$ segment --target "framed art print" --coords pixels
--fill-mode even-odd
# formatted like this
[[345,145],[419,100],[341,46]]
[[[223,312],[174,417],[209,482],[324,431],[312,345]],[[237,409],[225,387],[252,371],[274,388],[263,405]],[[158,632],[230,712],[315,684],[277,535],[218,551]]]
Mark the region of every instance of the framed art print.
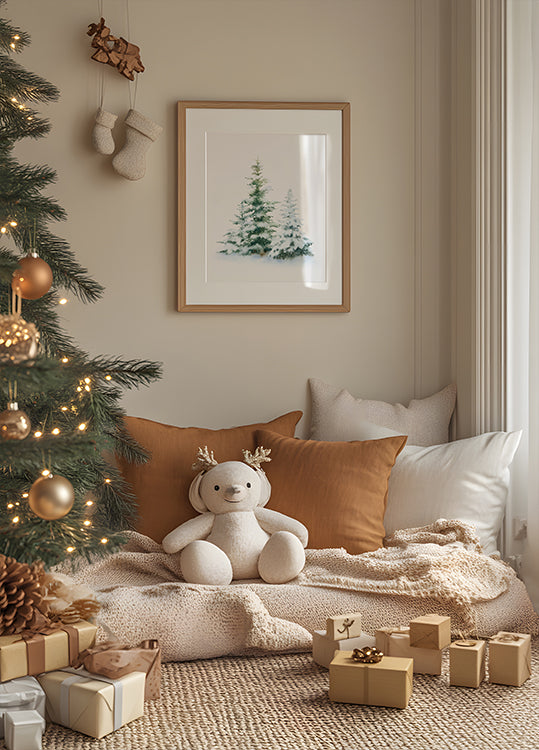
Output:
[[350,310],[350,107],[348,103],[305,103],[185,101],[179,102],[179,308],[181,312],[214,311],[305,311],[346,312]]

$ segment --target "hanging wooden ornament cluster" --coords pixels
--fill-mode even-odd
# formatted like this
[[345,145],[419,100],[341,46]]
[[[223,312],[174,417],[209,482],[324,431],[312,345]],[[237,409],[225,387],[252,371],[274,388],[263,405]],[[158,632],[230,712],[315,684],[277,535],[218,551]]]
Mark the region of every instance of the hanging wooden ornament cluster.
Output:
[[134,73],[142,73],[145,69],[140,57],[140,48],[122,37],[116,37],[111,34],[110,28],[106,26],[105,20],[102,16],[99,22],[90,24],[86,35],[93,36],[91,46],[96,49],[91,58],[96,61],[116,68],[124,76],[130,80],[134,80]]
[[39,343],[40,335],[34,324],[26,321],[18,314],[11,315],[0,315],[0,364],[6,364],[10,363],[17,364],[25,360],[29,360],[33,359],[37,356],[39,349]]
[[34,251],[29,254],[18,261],[18,268],[13,272],[12,287],[14,292],[24,299],[33,300],[40,298],[46,294],[52,286],[53,276],[50,266],[41,258]]

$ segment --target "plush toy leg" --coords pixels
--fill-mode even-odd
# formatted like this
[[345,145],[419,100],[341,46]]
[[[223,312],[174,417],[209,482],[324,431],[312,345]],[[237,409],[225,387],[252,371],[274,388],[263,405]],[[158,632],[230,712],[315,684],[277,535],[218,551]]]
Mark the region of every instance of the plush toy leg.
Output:
[[301,571],[305,564],[305,552],[300,540],[293,534],[287,531],[278,531],[272,535],[261,552],[258,562],[259,576],[268,583],[285,583],[296,577]]
[[228,556],[218,547],[209,541],[198,540],[190,543],[182,552],[180,558],[180,564],[183,577],[187,582],[210,585],[228,585],[232,579],[232,567]]

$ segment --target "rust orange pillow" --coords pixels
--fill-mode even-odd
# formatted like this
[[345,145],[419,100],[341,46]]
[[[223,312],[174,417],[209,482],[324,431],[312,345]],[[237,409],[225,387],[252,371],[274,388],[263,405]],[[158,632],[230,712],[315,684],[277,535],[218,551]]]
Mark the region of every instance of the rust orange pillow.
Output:
[[377,549],[382,546],[385,534],[383,520],[386,507],[389,477],[396,459],[406,442],[406,436],[399,436],[367,441],[333,442],[294,439],[260,429],[256,434],[257,444],[271,449],[271,462],[263,465],[272,487],[272,493],[267,507],[300,520],[309,530],[308,548],[316,549],[342,547],[353,555]]
[[300,410],[279,417],[267,423],[260,423],[219,430],[191,427],[184,428],[163,424],[142,418],[126,417],[126,427],[131,434],[151,455],[150,461],[142,465],[133,465],[118,457],[118,463],[123,476],[133,489],[138,502],[138,518],[135,525],[136,530],[160,543],[165,535],[182,523],[198,514],[189,502],[189,486],[196,473],[192,468],[199,447],[207,445],[219,462],[230,460],[242,460],[242,449],[254,450],[256,446],[255,432],[262,427],[283,435],[293,436],[297,424],[302,415]]

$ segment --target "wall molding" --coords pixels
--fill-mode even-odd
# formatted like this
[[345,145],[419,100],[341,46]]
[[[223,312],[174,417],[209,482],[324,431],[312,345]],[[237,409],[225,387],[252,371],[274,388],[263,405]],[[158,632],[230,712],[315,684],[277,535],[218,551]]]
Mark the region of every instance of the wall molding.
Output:
[[505,134],[505,44],[506,0],[473,0],[469,3],[453,3],[452,8],[452,282],[453,327],[452,332],[452,373],[458,388],[458,406],[455,436],[461,437],[504,428],[506,419],[505,383],[506,379],[506,289],[505,266],[506,257]]
[[476,0],[475,7],[475,126],[475,208],[476,228],[475,259],[476,265],[475,376],[475,428],[478,433],[503,429],[506,421],[506,205],[505,173],[506,169],[505,113],[506,26],[506,0]]

